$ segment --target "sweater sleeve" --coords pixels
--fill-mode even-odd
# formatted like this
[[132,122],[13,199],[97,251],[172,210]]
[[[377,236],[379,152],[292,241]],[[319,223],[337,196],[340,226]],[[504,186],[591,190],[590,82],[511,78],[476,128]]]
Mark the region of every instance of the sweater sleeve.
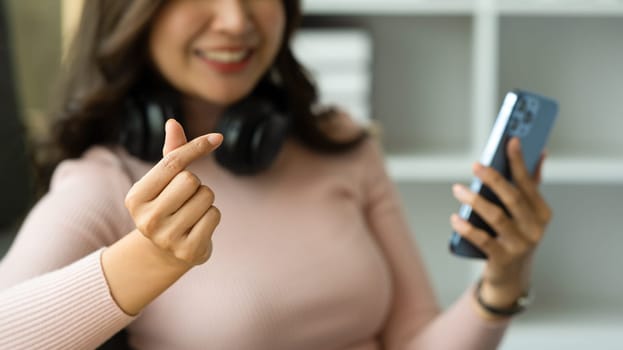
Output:
[[130,184],[113,153],[103,148],[97,148],[89,151],[80,159],[66,161],[60,164],[54,174],[49,191],[33,208],[27,216],[7,254],[0,263],[0,349],[44,349],[95,348],[135,319],[127,315],[117,306],[111,296],[101,267],[100,256],[104,247],[113,243],[132,229],[127,224],[132,222],[123,205],[123,200]]
[[411,239],[410,230],[401,207],[401,201],[396,188],[386,172],[380,147],[374,142],[369,142],[365,153],[366,183],[366,208],[369,225],[375,234],[391,269],[394,288],[393,303],[382,336],[385,348],[392,350],[425,349],[476,349],[480,350],[497,348],[508,325],[508,321],[496,321],[486,320],[477,313],[474,303],[471,287],[449,308],[442,313],[439,308],[423,262],[415,242]]

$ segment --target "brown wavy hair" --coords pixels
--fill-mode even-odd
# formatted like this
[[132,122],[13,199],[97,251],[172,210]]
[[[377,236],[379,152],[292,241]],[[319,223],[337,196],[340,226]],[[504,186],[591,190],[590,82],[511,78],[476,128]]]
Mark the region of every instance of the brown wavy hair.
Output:
[[[90,0],[85,2],[79,26],[64,62],[56,103],[51,114],[51,133],[45,148],[46,156],[38,157],[43,160],[39,178],[45,188],[54,168],[61,160],[80,156],[88,147],[98,144],[114,144],[118,142],[120,130],[124,116],[124,101],[132,91],[138,87],[140,81],[152,80],[155,73],[148,53],[148,37],[152,21],[166,0]],[[284,39],[272,67],[282,79],[279,88],[286,98],[286,111],[291,120],[291,132],[306,145],[315,150],[323,152],[339,152],[354,147],[368,135],[363,128],[357,136],[349,140],[339,142],[331,138],[320,125],[336,113],[330,108],[318,113],[314,111],[318,101],[318,92],[310,76],[293,55],[289,42],[302,19],[301,0],[283,0],[286,17]],[[257,85],[274,84],[267,73]]]

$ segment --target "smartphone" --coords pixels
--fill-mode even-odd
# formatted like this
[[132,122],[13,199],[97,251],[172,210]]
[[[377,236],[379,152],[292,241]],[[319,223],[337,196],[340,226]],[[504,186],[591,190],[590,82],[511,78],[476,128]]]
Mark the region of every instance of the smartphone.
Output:
[[[512,90],[506,94],[480,160],[481,164],[492,167],[501,173],[507,179],[512,182],[512,178],[506,151],[508,141],[513,137],[520,137],[523,156],[528,171],[533,175],[558,114],[558,104],[555,100],[532,92],[520,90]],[[486,255],[478,248],[455,232],[452,232],[449,246],[451,252],[458,256],[472,258],[487,259]],[[498,234],[468,205],[462,204],[459,210],[459,216],[478,228],[482,229],[494,237]],[[470,188],[474,192],[478,193],[483,197],[501,207],[510,215],[508,211],[495,194],[477,178],[473,178]]]

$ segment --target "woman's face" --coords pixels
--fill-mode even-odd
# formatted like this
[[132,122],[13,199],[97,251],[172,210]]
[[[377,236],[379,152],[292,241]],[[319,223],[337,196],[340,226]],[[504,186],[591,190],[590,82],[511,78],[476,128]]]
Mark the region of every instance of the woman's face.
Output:
[[281,45],[285,24],[285,16],[282,0],[168,0],[154,20],[149,39],[149,49],[151,57],[158,70],[171,84],[185,95],[197,97],[218,105],[228,105],[242,98],[248,94],[271,65]]

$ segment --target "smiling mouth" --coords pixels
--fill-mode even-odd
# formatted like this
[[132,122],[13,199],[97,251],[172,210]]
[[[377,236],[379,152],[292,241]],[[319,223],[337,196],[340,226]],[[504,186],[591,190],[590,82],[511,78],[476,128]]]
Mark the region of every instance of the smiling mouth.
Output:
[[212,50],[200,50],[198,49],[194,51],[196,55],[203,59],[217,63],[226,64],[231,64],[240,63],[244,61],[250,57],[253,52],[253,49],[233,50],[216,49]]

